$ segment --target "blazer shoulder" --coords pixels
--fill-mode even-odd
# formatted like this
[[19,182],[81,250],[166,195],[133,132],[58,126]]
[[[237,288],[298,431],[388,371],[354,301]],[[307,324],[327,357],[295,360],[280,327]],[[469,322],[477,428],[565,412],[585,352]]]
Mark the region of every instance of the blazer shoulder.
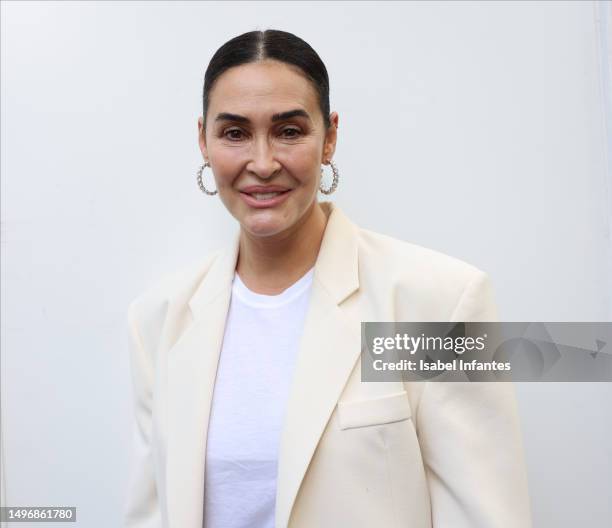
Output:
[[360,227],[361,252],[365,259],[384,261],[385,268],[412,276],[417,272],[431,276],[450,277],[459,282],[470,281],[475,277],[484,273],[481,269],[470,263],[437,250],[366,229]]
[[219,248],[196,260],[191,261],[179,268],[165,273],[152,282],[129,303],[128,312],[130,316],[138,319],[145,318],[152,313],[159,312],[160,308],[166,307],[171,302],[182,301],[187,302],[193,294],[210,269],[215,260],[224,249]]
[[453,320],[457,317],[462,317],[466,320],[489,320],[497,317],[492,284],[487,273],[470,263],[436,250],[366,229],[360,228],[359,258],[360,278],[365,287],[378,291],[380,295],[393,299],[395,316],[408,319],[415,317],[421,320]]

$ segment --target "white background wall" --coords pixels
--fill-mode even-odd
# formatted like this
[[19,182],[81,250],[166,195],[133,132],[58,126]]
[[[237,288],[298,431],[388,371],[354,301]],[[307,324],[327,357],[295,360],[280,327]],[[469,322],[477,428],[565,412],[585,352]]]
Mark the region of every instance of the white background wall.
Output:
[[[437,249],[473,263],[492,275],[503,321],[609,321],[612,314],[611,193],[610,142],[609,69],[609,5],[587,2],[379,2],[250,3],[142,2],[4,2],[1,9],[2,339],[2,423],[8,505],[77,505],[79,527],[119,526],[129,461],[132,409],[125,312],[129,301],[159,277],[219,247],[238,227],[217,198],[206,197],[197,189],[195,173],[201,161],[196,137],[204,70],[214,51],[229,38],[252,29],[276,28],[291,31],[308,41],[320,54],[331,75],[331,109],[339,112],[339,142],[335,158],[342,176],[333,198],[353,220],[365,227]],[[612,384],[519,384],[535,527],[612,526]]]

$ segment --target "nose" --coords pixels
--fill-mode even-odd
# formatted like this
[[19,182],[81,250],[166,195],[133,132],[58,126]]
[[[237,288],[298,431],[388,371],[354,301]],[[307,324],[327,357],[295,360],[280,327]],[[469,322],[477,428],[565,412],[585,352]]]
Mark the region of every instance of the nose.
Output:
[[252,143],[251,158],[246,167],[248,171],[263,179],[268,179],[278,172],[282,165],[277,161],[274,150],[269,143],[268,138],[264,137],[260,137]]

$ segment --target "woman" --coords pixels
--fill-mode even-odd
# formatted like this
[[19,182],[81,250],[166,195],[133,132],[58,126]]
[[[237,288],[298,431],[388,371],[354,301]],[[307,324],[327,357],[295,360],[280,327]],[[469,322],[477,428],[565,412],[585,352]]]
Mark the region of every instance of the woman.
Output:
[[[528,493],[514,396],[511,383],[365,382],[360,381],[360,321],[485,321],[497,318],[490,283],[486,274],[457,259],[355,226],[332,202],[317,202],[317,192],[332,193],[338,184],[338,169],[332,161],[337,138],[338,114],[329,112],[329,82],[324,64],[308,44],[291,33],[270,30],[246,33],[225,43],[212,58],[205,75],[203,117],[198,120],[199,142],[205,163],[197,174],[201,191],[218,197],[241,226],[232,243],[193,266],[168,276],[132,302],[129,309],[131,355],[136,407],[134,470],[126,508],[125,527],[216,528],[500,527],[517,528],[530,526]],[[322,187],[321,176],[324,165],[332,165],[333,184]],[[208,181],[207,168],[212,168],[216,191]]]

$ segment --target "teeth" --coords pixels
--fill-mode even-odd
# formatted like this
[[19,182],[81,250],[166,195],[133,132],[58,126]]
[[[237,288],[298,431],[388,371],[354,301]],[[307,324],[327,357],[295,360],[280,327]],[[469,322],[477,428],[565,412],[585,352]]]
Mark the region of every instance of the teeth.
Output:
[[250,195],[252,196],[258,200],[264,200],[272,198],[282,193],[280,192],[272,192],[268,193],[254,193]]

